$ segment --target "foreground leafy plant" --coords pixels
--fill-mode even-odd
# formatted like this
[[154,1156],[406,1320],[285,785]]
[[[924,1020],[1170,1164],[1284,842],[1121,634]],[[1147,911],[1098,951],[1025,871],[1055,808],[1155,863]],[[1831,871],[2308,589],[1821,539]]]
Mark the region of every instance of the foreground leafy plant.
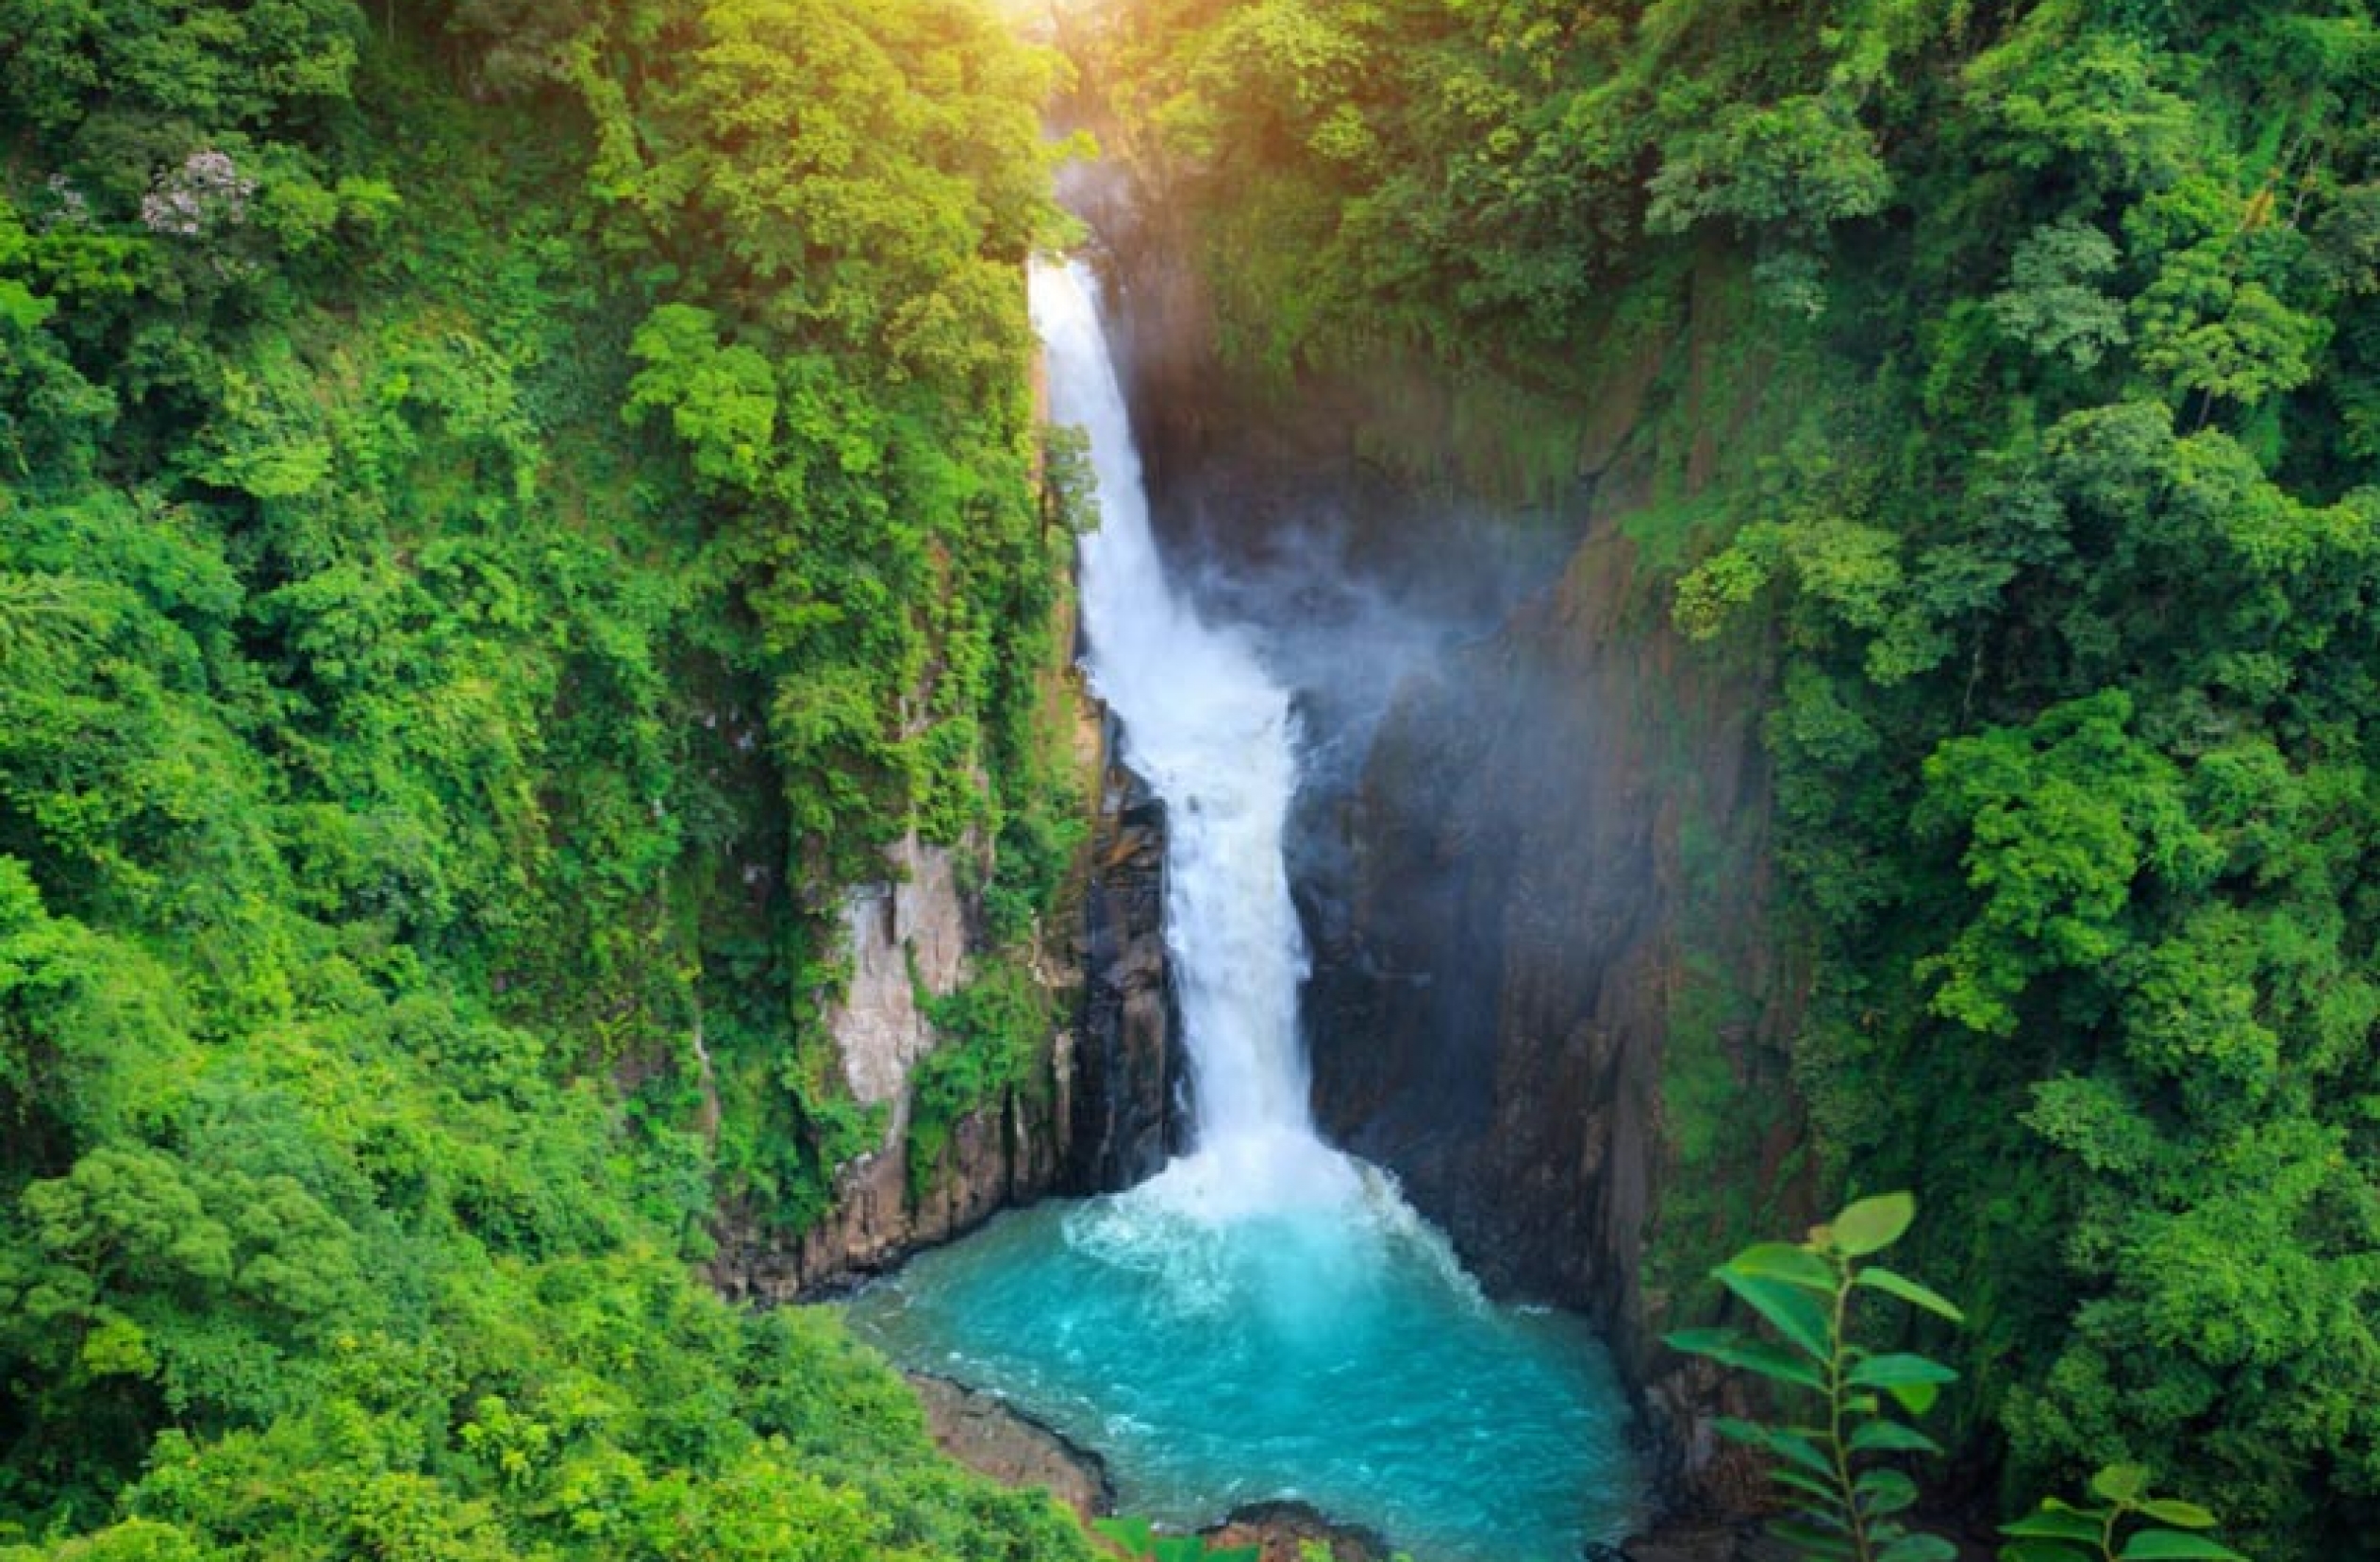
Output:
[[1772,1529],[1806,1556],[1864,1562],[1953,1562],[1957,1551],[1947,1539],[1911,1530],[1896,1517],[1915,1504],[1918,1489],[1907,1474],[1876,1461],[1877,1455],[1941,1452],[1939,1444],[1894,1415],[1922,1416],[1956,1372],[1915,1353],[1876,1352],[1849,1338],[1854,1299],[1862,1289],[1891,1297],[1954,1322],[1964,1321],[1960,1310],[1939,1294],[1886,1268],[1859,1262],[1899,1239],[1915,1217],[1911,1195],[1896,1193],[1854,1203],[1799,1244],[1763,1243],[1745,1250],[1714,1271],[1717,1279],[1775,1329],[1783,1347],[1727,1328],[1693,1329],[1666,1337],[1671,1347],[1754,1372],[1797,1396],[1817,1401],[1816,1421],[1772,1426],[1726,1417],[1716,1423],[1723,1434],[1773,1455],[1772,1478],[1791,1494],[1796,1513]]
[[1101,1537],[1114,1544],[1135,1562],[1259,1562],[1262,1548],[1254,1546],[1210,1549],[1206,1538],[1200,1536],[1158,1536],[1145,1518],[1119,1517],[1092,1520],[1092,1529]]
[[2084,1507],[2049,1497],[2035,1513],[2002,1528],[2013,1540],[1999,1551],[2001,1562],[2244,1562],[2244,1558],[2203,1533],[2218,1523],[2216,1514],[2193,1503],[2150,1495],[2148,1469],[2127,1464],[2102,1468],[2092,1479],[2090,1489],[2103,1505]]

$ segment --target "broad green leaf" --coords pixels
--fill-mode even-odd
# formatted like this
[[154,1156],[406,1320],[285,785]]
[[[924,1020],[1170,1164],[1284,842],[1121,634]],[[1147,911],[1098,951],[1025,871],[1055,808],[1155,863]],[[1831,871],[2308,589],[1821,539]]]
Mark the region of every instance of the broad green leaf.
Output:
[[1856,1274],[1856,1284],[1881,1291],[1955,1322],[1964,1322],[1964,1314],[1956,1305],[1930,1288],[1884,1268],[1867,1268]]
[[1673,1350],[1690,1354],[1712,1355],[1721,1348],[1731,1348],[1743,1341],[1744,1338],[1739,1331],[1722,1328],[1701,1327],[1672,1332],[1663,1337],[1663,1342]]
[[1099,1535],[1121,1545],[1135,1558],[1148,1555],[1153,1542],[1153,1528],[1149,1520],[1130,1517],[1096,1519],[1091,1526]]
[[1198,1536],[1164,1537],[1157,1540],[1152,1555],[1154,1562],[1205,1562],[1205,1541]]
[[1839,1281],[1837,1270],[1820,1255],[1800,1245],[1773,1242],[1758,1244],[1736,1255],[1725,1267],[1741,1273],[1775,1279],[1830,1296],[1834,1293]]
[[2039,1539],[2026,1539],[2001,1548],[1998,1554],[2001,1562],[2094,1562],[2093,1554],[2057,1541]]
[[2193,1503],[2171,1499],[2147,1499],[2140,1503],[2139,1509],[2146,1516],[2163,1523],[2185,1529],[2205,1529],[2213,1527],[2219,1520],[2212,1511]]
[[1841,1504],[1841,1494],[1834,1485],[1817,1478],[1800,1470],[1777,1466],[1767,1471],[1770,1480],[1824,1504],[1828,1512],[1839,1510]]
[[1889,1469],[1872,1469],[1862,1473],[1855,1484],[1855,1491],[1863,1513],[1872,1516],[1881,1516],[1904,1511],[1915,1504],[1918,1494],[1914,1481],[1900,1471]]
[[1846,1379],[1851,1385],[1889,1389],[1911,1384],[1940,1385],[1956,1381],[1957,1374],[1950,1368],[1922,1355],[1906,1353],[1892,1353],[1864,1357],[1854,1365]]
[[2150,1473],[2146,1467],[2139,1464],[2119,1464],[2102,1468],[2092,1477],[2090,1488],[2094,1494],[2120,1504],[2136,1504],[2147,1494]]
[[1774,1380],[1819,1392],[1824,1390],[1824,1378],[1815,1365],[1774,1345],[1758,1341],[1748,1341],[1733,1352],[1716,1358]]
[[1777,1329],[1789,1341],[1822,1362],[1831,1356],[1829,1322],[1824,1309],[1806,1292],[1779,1281],[1739,1273],[1723,1265],[1716,1273],[1718,1278]]
[[1721,1434],[1733,1439],[1768,1450],[1822,1476],[1831,1478],[1834,1472],[1832,1467],[1814,1442],[1798,1431],[1785,1428],[1774,1428],[1723,1416],[1715,1420],[1713,1425]]
[[1877,1252],[1898,1239],[1915,1220],[1914,1197],[1903,1191],[1857,1201],[1845,1208],[1823,1230],[1823,1239],[1837,1250],[1855,1258]]
[[1956,1562],[1957,1549],[1952,1542],[1936,1536],[1913,1534],[1896,1539],[1876,1554],[1876,1562]]
[[2240,1554],[2206,1537],[2167,1529],[2144,1529],[2131,1536],[2118,1554],[2118,1562],[2246,1562]]
[[1802,1434],[1784,1428],[1763,1428],[1764,1435],[1758,1441],[1760,1446],[1818,1474],[1832,1478],[1832,1467],[1815,1443]]
[[1204,1562],[1261,1562],[1262,1549],[1259,1545],[1207,1550],[1205,1554]]
[[2105,1532],[2105,1518],[2094,1520],[2078,1514],[2040,1511],[2001,1526],[2002,1534],[2015,1537],[2075,1539],[2096,1544]]
[[1735,1335],[1728,1341],[1691,1348],[1694,1354],[1705,1354],[1726,1367],[1739,1367],[1782,1384],[1791,1384],[1796,1388],[1807,1388],[1813,1393],[1825,1393],[1825,1381],[1814,1365],[1766,1340],[1750,1340]]
[[1878,1420],[1863,1423],[1848,1438],[1848,1447],[1855,1453],[1884,1452],[1914,1452],[1939,1454],[1943,1450],[1935,1440],[1913,1429],[1890,1421]]
[[[1954,1379],[1956,1375],[1920,1356],[1911,1359],[1938,1368],[1938,1371],[1922,1371],[1895,1364],[1899,1358],[1877,1357],[1869,1359],[1887,1362],[1877,1374],[1891,1380],[1868,1387],[1883,1388],[1902,1409],[1912,1415],[1922,1415],[1937,1402],[1939,1384]],[[1845,1395],[1848,1405],[1858,1416],[1872,1416],[1884,1413],[1872,1392]],[[1856,1363],[1852,1371],[1859,1371]]]
[[1905,1411],[1912,1415],[1922,1415],[1931,1409],[1939,1398],[1939,1388],[1931,1383],[1911,1383],[1893,1387],[1889,1391]]

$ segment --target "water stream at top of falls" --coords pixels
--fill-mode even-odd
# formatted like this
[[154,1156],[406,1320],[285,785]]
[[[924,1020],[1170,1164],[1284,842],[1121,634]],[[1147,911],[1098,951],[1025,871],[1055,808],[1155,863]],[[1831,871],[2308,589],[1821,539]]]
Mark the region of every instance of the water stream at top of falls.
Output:
[[974,1237],[920,1257],[850,1304],[853,1326],[907,1365],[993,1390],[1106,1457],[1123,1510],[1183,1525],[1207,1523],[1252,1501],[1290,1497],[1381,1532],[1422,1562],[1553,1562],[1627,1529],[1640,1484],[1626,1441],[1626,1412],[1603,1349],[1579,1319],[1487,1302],[1442,1237],[1404,1204],[1392,1178],[1327,1146],[1313,1128],[1296,1010],[1307,962],[1282,848],[1299,770],[1291,697],[1240,627],[1205,622],[1170,588],[1154,538],[1127,413],[1087,274],[1078,266],[1036,266],[1033,314],[1046,348],[1053,421],[1088,431],[1101,521],[1081,541],[1080,590],[1090,680],[1120,720],[1124,757],[1167,806],[1167,935],[1196,1122],[1191,1147],[1151,1180],[1120,1194],[1009,1213]]

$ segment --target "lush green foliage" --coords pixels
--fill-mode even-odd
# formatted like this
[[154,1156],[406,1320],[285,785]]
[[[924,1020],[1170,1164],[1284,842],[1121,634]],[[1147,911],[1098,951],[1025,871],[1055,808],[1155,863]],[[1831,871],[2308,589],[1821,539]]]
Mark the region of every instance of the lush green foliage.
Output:
[[1727,1290],[1772,1326],[1788,1349],[1725,1329],[1685,1330],[1667,1337],[1670,1346],[1742,1369],[1817,1404],[1817,1421],[1777,1425],[1724,1418],[1721,1433],[1762,1450],[1775,1461],[1771,1472],[1796,1512],[1772,1529],[1807,1557],[1865,1562],[1955,1562],[1957,1547],[1937,1536],[1910,1530],[1899,1517],[1918,1500],[1915,1481],[1889,1461],[1898,1454],[1941,1452],[1935,1440],[1897,1417],[1925,1414],[1956,1373],[1930,1357],[1906,1350],[1878,1351],[1854,1338],[1855,1306],[1867,1293],[1891,1298],[1955,1323],[1964,1315],[1938,1292],[1867,1259],[1899,1240],[1914,1219],[1914,1202],[1905,1193],[1856,1201],[1797,1244],[1766,1242],[1742,1251],[1715,1272]]
[[[1890,1298],[1956,1325],[1965,1314],[1939,1293],[1890,1270],[1858,1261],[1898,1241],[1913,1221],[1915,1202],[1905,1192],[1856,1201],[1797,1245],[1768,1241],[1745,1250],[1716,1271],[1714,1276],[1792,1348],[1788,1351],[1724,1328],[1682,1331],[1667,1337],[1672,1347],[1745,1370],[1795,1397],[1815,1396],[1824,1424],[1786,1425],[1723,1418],[1719,1430],[1773,1456],[1772,1475],[1799,1511],[1771,1529],[1806,1558],[1889,1562],[1950,1562],[1959,1550],[1944,1537],[1911,1532],[1894,1517],[1917,1500],[1915,1482],[1879,1458],[1942,1452],[1939,1443],[1893,1417],[1926,1412],[1956,1373],[1931,1358],[1905,1350],[1879,1352],[1850,1338],[1856,1304],[1865,1291]],[[2193,1558],[2205,1562],[2244,1562],[2206,1533],[2218,1523],[2215,1514],[2193,1503],[2154,1496],[2142,1466],[2110,1466],[2093,1475],[2091,1507],[2046,1498],[2035,1512],[2004,1527],[2006,1562],[2126,1562]]]
[[817,1213],[833,1169],[882,1129],[834,1084],[811,1020],[832,975],[817,915],[900,834],[966,841],[1028,931],[1071,805],[1036,756],[1062,541],[1036,498],[1021,262],[1051,217],[1035,112],[1048,67],[965,0],[836,7],[782,0],[468,0],[360,7],[348,0],[0,0],[0,1551],[23,1556],[1081,1556],[1072,1520],[940,1464],[900,1385],[822,1318],[730,1312],[693,1275],[721,1201],[788,1224]]
[[1045,1094],[1049,1087],[1047,1055],[1054,1021],[1048,993],[1022,965],[1007,961],[992,964],[946,997],[927,1000],[925,1010],[943,1042],[918,1062],[911,1083],[912,1110],[907,1150],[912,1188],[923,1188],[940,1161],[957,1121],[986,1102],[1007,1102],[1016,1093]]
[[2239,1554],[2204,1534],[2218,1522],[2214,1514],[2193,1503],[2152,1495],[2147,1470],[2138,1466],[2110,1466],[2097,1472],[2091,1483],[2092,1504],[2077,1504],[2046,1498],[2037,1512],[2002,1528],[2013,1539],[2000,1550],[2001,1562],[2150,1562],[2198,1559],[2202,1562],[2243,1562]]
[[2130,1463],[2219,1505],[2272,1559],[2343,1555],[2380,1528],[2380,869],[2373,647],[2380,633],[2380,36],[2367,0],[2113,4],[1873,0],[1828,8],[1682,0],[1582,7],[1524,0],[1166,0],[1073,23],[1141,161],[1175,182],[1216,280],[1226,350],[1282,376],[1397,353],[1436,353],[1457,382],[1497,375],[1579,399],[1648,362],[1626,451],[1655,503],[1623,522],[1656,564],[1682,568],[1677,620],[1735,656],[1774,659],[1777,841],[1817,954],[1795,1063],[1822,1155],[1863,1186],[1912,1186],[1941,1218],[1919,1238],[1926,1265],[1973,1303],[1956,1405],[1973,1436],[2005,1446],[2019,1490]]

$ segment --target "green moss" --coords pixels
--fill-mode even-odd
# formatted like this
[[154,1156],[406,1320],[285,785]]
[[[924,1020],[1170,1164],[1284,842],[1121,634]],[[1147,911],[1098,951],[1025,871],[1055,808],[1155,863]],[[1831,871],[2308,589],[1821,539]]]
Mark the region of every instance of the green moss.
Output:
[[1048,1067],[1054,1022],[1050,994],[1020,962],[1004,958],[988,961],[973,979],[950,994],[928,1002],[926,1013],[938,1035],[938,1043],[913,1070],[907,1162],[912,1197],[922,1192],[941,1167],[954,1130],[962,1118],[978,1111],[1001,1112],[1016,1094],[1042,1100],[1053,1087]]

